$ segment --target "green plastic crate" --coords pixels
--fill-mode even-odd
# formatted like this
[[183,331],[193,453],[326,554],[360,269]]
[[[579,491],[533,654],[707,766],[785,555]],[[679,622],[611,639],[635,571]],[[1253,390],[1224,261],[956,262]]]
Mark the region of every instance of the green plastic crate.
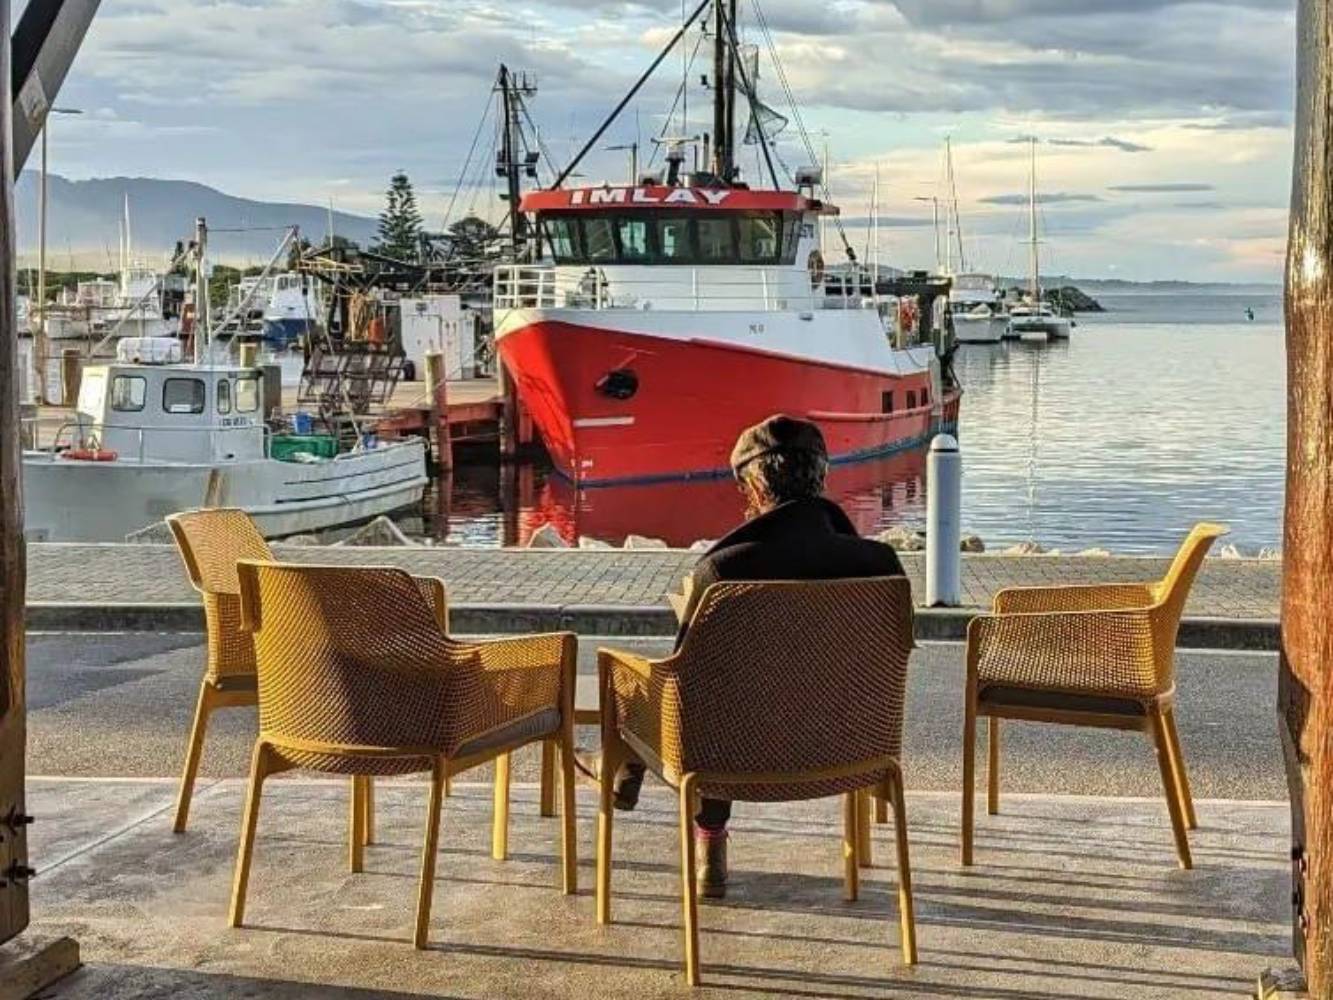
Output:
[[338,448],[336,439],[329,435],[280,435],[272,437],[270,457],[283,461],[292,461],[296,454],[302,453],[321,458],[334,458],[337,454]]

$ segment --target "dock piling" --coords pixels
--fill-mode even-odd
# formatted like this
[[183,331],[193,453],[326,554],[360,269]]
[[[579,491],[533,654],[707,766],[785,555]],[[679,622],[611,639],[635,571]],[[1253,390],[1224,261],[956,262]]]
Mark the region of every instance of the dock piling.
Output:
[[431,414],[431,424],[434,429],[436,466],[439,471],[451,470],[453,466],[453,454],[447,394],[447,375],[444,355],[439,352],[429,352],[425,355],[427,387],[430,398]]
[[957,440],[949,434],[939,434],[932,442],[928,459],[926,579],[926,606],[932,607],[961,605],[961,484],[962,464]]

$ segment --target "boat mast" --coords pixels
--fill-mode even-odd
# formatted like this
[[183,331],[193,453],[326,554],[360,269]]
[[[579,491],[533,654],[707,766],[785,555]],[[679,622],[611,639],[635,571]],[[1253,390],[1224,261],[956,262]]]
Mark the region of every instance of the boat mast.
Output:
[[[956,183],[956,176],[952,159],[951,144],[951,138],[946,136],[945,145],[947,183],[949,188],[949,204],[946,214],[946,219],[951,219],[952,235],[956,242],[958,266],[959,273],[966,273],[968,269],[965,256],[961,227],[961,221]],[[952,273],[951,269],[945,273]]]
[[1030,294],[1034,307],[1039,306],[1040,302],[1039,262],[1037,222],[1036,175],[1036,136],[1031,136],[1030,141],[1031,145],[1030,182]]
[[514,83],[507,66],[501,63],[496,89],[500,95],[502,117],[501,160],[499,171],[507,180],[507,200],[511,237],[511,248],[515,258],[519,257],[526,243],[527,231],[527,221],[520,209],[521,197],[521,180],[520,171],[522,167],[518,153],[520,142],[518,134],[519,120]]
[[714,0],[714,55],[713,78],[714,106],[713,146],[714,174],[728,184],[735,178],[735,87],[737,71],[736,62],[737,54],[729,41],[736,20],[737,0]]

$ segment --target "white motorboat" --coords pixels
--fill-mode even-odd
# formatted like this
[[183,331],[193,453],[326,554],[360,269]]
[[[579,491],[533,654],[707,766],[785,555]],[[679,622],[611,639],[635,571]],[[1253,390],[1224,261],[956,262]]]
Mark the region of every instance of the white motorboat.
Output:
[[956,339],[961,343],[1000,343],[1009,331],[1010,320],[1005,311],[999,290],[992,276],[980,274],[959,274],[954,277],[950,297],[951,312]]
[[276,537],[317,531],[417,505],[427,482],[424,444],[419,440],[389,443],[362,442],[352,451],[337,453],[333,441],[271,433],[263,418],[264,387],[261,373],[229,364],[180,364],[178,341],[138,342],[124,339],[120,344],[138,356],[162,358],[166,363],[114,363],[90,367],[84,371],[75,419],[59,431],[53,448],[24,452],[25,536],[38,541],[119,541],[175,512],[203,506],[234,506],[247,510],[265,536]]

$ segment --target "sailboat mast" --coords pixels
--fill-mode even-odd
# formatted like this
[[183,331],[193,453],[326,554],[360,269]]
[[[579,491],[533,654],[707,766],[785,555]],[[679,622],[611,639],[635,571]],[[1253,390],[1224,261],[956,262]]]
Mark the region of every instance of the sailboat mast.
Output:
[[1037,223],[1036,172],[1036,150],[1037,140],[1034,135],[1030,140],[1031,159],[1030,168],[1030,293],[1034,306],[1040,303],[1039,259]]
[[945,144],[947,177],[950,201],[948,211],[948,216],[951,220],[953,238],[956,244],[957,253],[958,271],[965,274],[968,270],[965,255],[961,227],[961,220],[956,183],[956,176],[952,159],[951,144],[951,138],[946,136]]

